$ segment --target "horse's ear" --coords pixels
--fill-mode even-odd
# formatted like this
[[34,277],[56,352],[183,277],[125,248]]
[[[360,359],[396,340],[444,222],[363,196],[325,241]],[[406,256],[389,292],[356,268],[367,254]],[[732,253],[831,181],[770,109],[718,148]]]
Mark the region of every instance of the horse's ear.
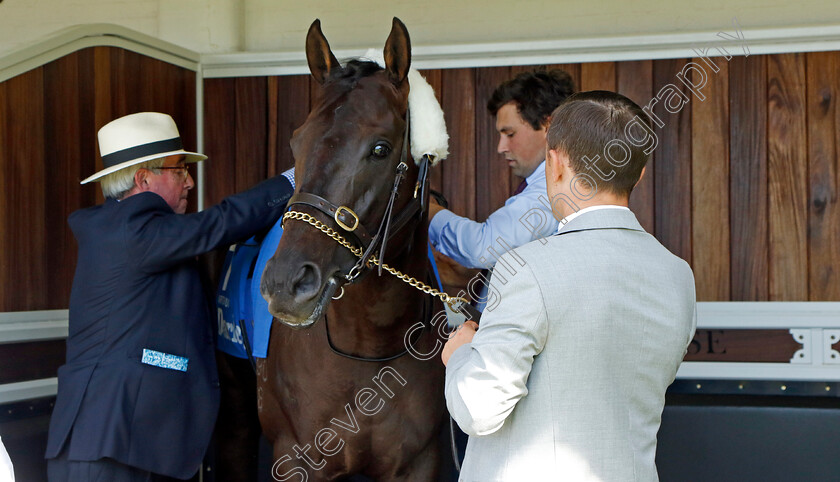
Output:
[[340,68],[340,64],[332,52],[328,42],[322,32],[319,19],[316,19],[309,28],[306,40],[306,51],[307,59],[311,74],[317,80],[319,84],[323,84],[329,77],[331,70]]
[[411,48],[409,35],[405,25],[398,18],[393,17],[392,29],[384,48],[384,58],[387,71],[393,83],[400,84],[404,81],[408,73],[411,62]]

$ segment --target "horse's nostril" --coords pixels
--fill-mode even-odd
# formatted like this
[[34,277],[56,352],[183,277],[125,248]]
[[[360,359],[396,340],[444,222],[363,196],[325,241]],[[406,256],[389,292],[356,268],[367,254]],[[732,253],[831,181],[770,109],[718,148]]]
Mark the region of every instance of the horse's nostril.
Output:
[[296,302],[300,303],[308,301],[317,296],[321,288],[321,274],[319,269],[315,264],[309,263],[304,263],[294,278],[292,284],[292,293]]

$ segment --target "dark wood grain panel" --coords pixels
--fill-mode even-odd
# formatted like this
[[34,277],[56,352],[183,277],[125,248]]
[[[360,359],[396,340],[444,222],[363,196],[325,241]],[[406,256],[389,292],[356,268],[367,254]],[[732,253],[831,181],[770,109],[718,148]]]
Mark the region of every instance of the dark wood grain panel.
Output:
[[[166,72],[165,79],[166,93],[164,98],[167,99],[166,109],[162,112],[168,112],[175,120],[185,149],[195,152],[198,148],[197,141],[196,94],[196,77],[194,72],[169,64],[163,63]],[[188,201],[188,212],[196,212],[198,207],[197,189],[192,189],[189,194]],[[161,111],[157,106],[152,106],[151,110]]]
[[809,176],[808,214],[809,252],[809,301],[840,301],[840,224],[840,163],[837,158],[840,151],[840,110],[837,105],[840,94],[840,52],[806,53],[807,81],[808,158]]
[[[141,83],[137,92],[140,95],[135,95],[132,104],[131,112],[156,110],[173,116],[173,106],[167,94],[172,89],[167,86],[172,82],[166,77],[169,72],[165,67],[163,63],[155,59],[143,56],[136,56],[136,60],[138,67],[138,72],[142,72],[149,79],[156,79],[156,81],[149,81]],[[135,57],[132,53],[126,52],[122,54],[127,57]],[[124,82],[127,76],[119,76]],[[154,110],[151,106],[155,106]]]
[[495,89],[503,82],[511,78],[512,72],[508,67],[495,67],[491,68],[476,69],[475,82],[475,169],[476,221],[483,221],[494,211],[503,205],[512,192],[511,186],[517,186],[523,179],[512,176],[504,155],[498,153],[499,135],[496,129],[496,118],[489,113],[486,107],[487,103]]
[[266,176],[270,178],[278,174],[276,164],[278,156],[278,134],[279,98],[279,86],[281,77],[274,76],[267,78],[267,163]]
[[730,72],[730,222],[731,244],[731,301],[766,301],[768,297],[768,250],[767,175],[767,90],[766,83],[767,73],[766,56],[735,57],[729,62]]
[[112,107],[111,112],[112,118],[107,120],[106,122],[125,115],[144,111],[143,106],[149,94],[139,95],[146,87],[148,80],[142,73],[142,56],[133,52],[113,47],[111,51],[111,97]]
[[[7,89],[7,82],[1,82],[0,87],[0,147],[0,186],[9,186],[11,178],[7,168],[11,163],[7,139],[8,98]],[[10,272],[10,238],[12,230],[10,224],[10,209],[0,209],[0,282],[5,283]],[[15,294],[10,290],[0,290],[0,311],[11,311],[11,303],[10,299]],[[10,206],[11,196],[6,188],[0,190],[0,203],[4,206]]]
[[805,59],[804,54],[768,55],[768,146],[767,150],[769,218],[769,300],[774,301],[808,301],[807,227],[808,223],[808,180]]
[[235,128],[234,137],[236,146],[235,157],[231,159],[225,159],[221,161],[234,163],[236,176],[235,187],[237,192],[244,190],[256,184],[266,178],[268,160],[267,155],[268,138],[267,125],[267,82],[265,77],[252,77],[235,79],[236,106],[235,111]]
[[236,108],[235,79],[206,79],[204,83],[204,140],[205,154],[209,157],[205,164],[205,197],[207,205],[213,205],[226,196],[236,192],[235,179],[236,145],[235,116]]
[[[111,85],[112,78],[111,65],[113,48],[108,47],[93,47],[94,61],[94,83],[96,90],[94,102],[94,119],[96,131],[109,122],[114,119]],[[81,178],[82,179],[102,169],[102,164],[99,152],[98,140],[96,140],[95,154],[92,158]],[[89,185],[82,190],[95,198],[95,203],[102,203],[104,198],[98,185]]]
[[7,178],[2,190],[6,193],[4,206],[11,207],[7,216],[8,222],[4,229],[7,242],[5,255],[10,257],[3,283],[6,294],[6,305],[2,311],[26,311],[50,307],[51,301],[46,289],[47,283],[47,251],[46,200],[44,181],[46,175],[44,139],[45,134],[44,71],[42,66],[7,81],[6,135],[4,148],[8,150],[6,161]]
[[322,89],[320,84],[310,75],[305,75],[310,84],[310,95],[308,100],[309,102],[309,108],[310,112],[319,101],[322,94]]
[[309,75],[278,77],[277,82],[277,118],[275,135],[277,139],[277,154],[271,163],[278,174],[294,166],[295,161],[290,146],[290,141],[294,130],[304,123],[309,113],[308,102],[303,102],[299,99],[308,99],[310,95]]
[[[653,62],[649,60],[618,62],[616,66],[617,84],[617,91],[631,99],[641,107],[646,106],[653,95]],[[654,211],[655,207],[655,156],[651,155],[645,169],[644,175],[631,194],[630,201],[630,207],[645,230],[649,233],[655,235]]]
[[475,89],[475,69],[442,70],[441,79],[442,85],[441,94],[442,106],[450,136],[450,154],[448,160],[442,163],[443,171],[443,192],[450,203],[450,207],[455,213],[472,219],[476,217],[475,195],[476,189],[475,175],[476,169],[475,138],[476,134],[475,117],[476,104]]
[[0,384],[13,383],[32,380],[56,377],[58,367],[65,363],[65,340],[52,340],[39,342],[0,344],[0,360],[2,364],[2,370],[0,370]]
[[698,330],[690,344],[684,361],[747,362],[765,362],[788,363],[802,346],[794,340],[791,334],[786,330]]
[[602,90],[615,91],[617,82],[616,75],[616,62],[593,62],[591,63],[583,63],[580,67],[581,71],[580,76],[580,91]]
[[[110,105],[110,102],[101,102],[99,97],[110,97],[110,91],[109,76],[100,74],[98,70],[103,67],[98,64],[98,57],[109,58],[99,53],[99,47],[82,50],[78,52],[78,86],[77,93],[79,100],[78,137],[75,141],[79,148],[78,171],[75,173],[67,172],[67,179],[76,186],[78,198],[67,202],[72,206],[90,206],[96,204],[101,197],[101,191],[97,188],[88,188],[79,184],[82,180],[95,172],[97,160],[99,153],[97,136],[101,105]],[[108,82],[103,88],[98,84],[99,79]],[[67,246],[69,250],[75,254],[76,248]]]
[[654,86],[659,89],[656,94],[658,101],[653,108],[654,115],[659,118],[664,125],[656,130],[659,140],[659,145],[654,153],[655,163],[654,181],[655,199],[655,235],[660,242],[674,254],[690,262],[692,250],[691,245],[691,110],[690,93],[682,83],[675,84],[675,76],[688,61],[684,59],[655,60],[653,67]]
[[[695,86],[703,83],[701,77],[705,74],[706,82],[701,91],[705,97],[704,101],[693,100],[691,144],[692,180],[692,266],[694,271],[698,301],[728,301],[730,296],[729,155],[729,87],[728,64],[719,61],[720,71],[715,74],[709,69],[693,73],[692,81]],[[698,66],[703,64],[700,60],[694,59]]]
[[167,97],[171,110],[166,111],[176,120],[185,149],[193,151],[197,150],[196,89],[196,73],[170,64],[164,64],[165,68],[168,73],[166,77],[168,88]]
[[[81,186],[76,178],[81,174],[81,147],[84,143],[82,138],[81,105],[83,98],[80,91],[85,89],[80,80],[80,55],[64,57],[44,66],[44,89],[45,109],[49,119],[44,124],[44,144],[46,151],[51,153],[49,163],[60,167],[66,175],[49,175],[44,178],[45,194],[45,205],[51,207],[45,211],[45,221],[50,231],[46,252],[45,269],[48,273],[46,289],[50,296],[49,302],[52,309],[66,308],[69,304],[69,287],[68,280],[72,280],[75,264],[75,240],[66,221],[70,213],[79,206]],[[91,134],[86,128],[85,133]]]

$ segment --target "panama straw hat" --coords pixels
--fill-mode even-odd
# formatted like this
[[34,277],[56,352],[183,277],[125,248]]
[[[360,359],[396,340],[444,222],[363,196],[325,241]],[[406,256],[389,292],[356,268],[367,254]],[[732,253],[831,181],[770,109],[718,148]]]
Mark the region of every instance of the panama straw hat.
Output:
[[83,184],[98,180],[104,176],[125,168],[154,159],[181,154],[185,155],[187,164],[204,160],[208,156],[184,150],[178,129],[174,121],[169,115],[152,112],[143,112],[125,116],[112,121],[98,131],[99,146],[104,168],[81,182]]

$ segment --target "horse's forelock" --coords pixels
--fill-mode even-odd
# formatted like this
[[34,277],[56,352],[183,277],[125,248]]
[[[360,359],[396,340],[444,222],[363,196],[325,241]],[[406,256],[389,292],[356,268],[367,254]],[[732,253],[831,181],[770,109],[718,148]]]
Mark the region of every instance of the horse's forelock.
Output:
[[334,83],[351,88],[355,86],[359,79],[370,76],[384,69],[375,62],[356,59],[351,59],[340,69],[334,69],[331,73],[329,82]]

